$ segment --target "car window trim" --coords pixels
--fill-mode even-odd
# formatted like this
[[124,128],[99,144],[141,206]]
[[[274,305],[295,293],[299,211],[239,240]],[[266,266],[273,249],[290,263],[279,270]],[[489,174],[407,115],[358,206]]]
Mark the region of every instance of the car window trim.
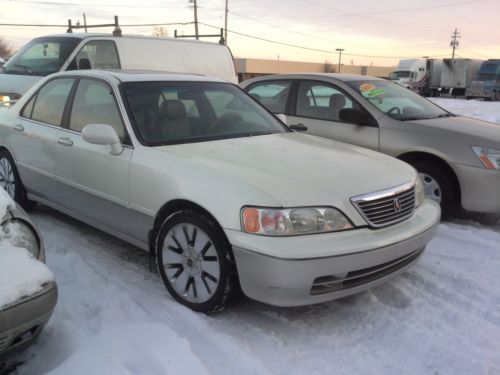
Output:
[[[292,116],[331,122],[336,123],[353,125],[370,127],[379,128],[378,122],[372,114],[357,100],[345,90],[339,86],[334,83],[324,81],[315,79],[306,79],[298,78],[296,83],[297,83],[295,95],[294,107],[292,108],[291,115]],[[298,90],[301,81],[318,83],[324,85],[330,86],[334,89],[345,95],[350,100],[358,105],[364,112],[368,114],[371,120],[371,124],[359,124],[342,121],[338,121],[334,120],[300,115],[297,114]]]

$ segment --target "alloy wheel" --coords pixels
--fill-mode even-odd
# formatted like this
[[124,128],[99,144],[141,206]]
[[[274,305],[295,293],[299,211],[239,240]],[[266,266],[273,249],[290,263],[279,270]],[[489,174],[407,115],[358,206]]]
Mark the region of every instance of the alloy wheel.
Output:
[[217,252],[212,241],[205,231],[195,225],[188,223],[181,223],[173,226],[166,234],[162,249],[163,266],[169,283],[178,295],[187,301],[193,303],[202,303],[209,300],[215,293],[220,282],[221,274],[221,270]]
[[15,198],[15,194],[16,188],[14,171],[10,162],[7,158],[4,157],[0,159],[0,185],[9,195],[13,199]]

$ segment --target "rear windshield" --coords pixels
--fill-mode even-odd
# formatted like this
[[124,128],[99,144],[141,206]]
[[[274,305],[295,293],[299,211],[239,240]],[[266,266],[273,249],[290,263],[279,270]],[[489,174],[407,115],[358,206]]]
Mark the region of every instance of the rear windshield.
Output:
[[78,38],[65,37],[63,38],[38,38],[33,40],[25,46],[19,51],[7,62],[3,68],[3,72],[7,74],[17,74],[39,76],[45,76],[59,71],[68,58],[80,41]]
[[138,138],[142,144],[153,146],[181,143],[187,143],[229,138],[256,136],[284,132],[288,131],[279,121],[242,90],[229,83],[199,82],[133,82],[122,84],[121,91],[134,129]]

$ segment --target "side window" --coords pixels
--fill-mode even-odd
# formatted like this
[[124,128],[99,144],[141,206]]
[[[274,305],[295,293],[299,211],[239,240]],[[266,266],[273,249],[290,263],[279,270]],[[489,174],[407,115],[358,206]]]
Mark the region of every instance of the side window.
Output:
[[125,129],[116,103],[110,87],[106,83],[94,80],[85,79],[81,79],[77,88],[71,112],[69,129],[79,132],[88,124],[106,124],[112,126],[117,133],[121,141],[125,142]]
[[33,108],[31,117],[33,120],[57,126],[61,126],[64,110],[69,94],[75,79],[63,78],[61,79],[55,79],[50,81],[40,89],[36,97]]
[[351,100],[345,93],[331,85],[317,82],[301,81],[299,85],[296,112],[297,116],[301,116],[325,120],[340,121],[339,114],[342,109],[351,108],[360,109],[359,105]]
[[120,63],[116,47],[114,42],[109,40],[96,40],[89,42],[80,50],[71,64],[71,68],[80,70],[85,69],[120,69]]
[[277,114],[285,114],[286,105],[292,84],[292,81],[268,81],[266,82],[258,83],[251,86],[247,89],[247,92],[263,105],[271,112]]

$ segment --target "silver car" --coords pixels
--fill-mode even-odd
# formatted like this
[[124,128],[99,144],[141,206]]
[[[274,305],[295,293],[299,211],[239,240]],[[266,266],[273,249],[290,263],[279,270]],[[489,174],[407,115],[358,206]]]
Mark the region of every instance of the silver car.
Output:
[[[51,280],[44,283],[33,292],[19,297],[4,305],[0,304],[0,358],[13,351],[29,345],[40,333],[49,320],[56,304],[58,294],[55,281]],[[38,231],[26,212],[12,202],[2,219],[0,233],[0,241],[8,241],[15,247],[27,249],[35,259],[41,262],[45,262],[45,253],[42,239]],[[8,257],[7,262],[3,261],[0,265],[0,272],[10,271],[18,276],[22,274],[24,279],[21,284],[30,283],[33,275],[21,270],[13,270],[14,264],[10,264]],[[0,184],[5,188],[5,176],[0,165]],[[10,289],[15,287],[14,280],[9,280],[7,285]],[[6,250],[0,247],[0,259],[4,259],[1,252]]]
[[443,216],[453,214],[460,206],[466,210],[485,213],[500,213],[500,126],[479,120],[454,115],[413,92],[385,80],[367,76],[340,74],[311,74],[274,75],[256,78],[240,83],[243,88],[270,111],[278,115],[291,127],[308,133],[365,147],[385,153],[403,160],[417,169],[423,180],[427,196],[441,204]]
[[249,297],[272,305],[291,306],[324,302],[367,289],[405,270],[417,261],[436,230],[440,216],[439,205],[424,197],[422,182],[413,168],[398,160],[363,148],[291,131],[235,85],[216,79],[193,75],[92,71],[58,73],[43,80],[29,91],[11,108],[0,109],[0,165],[8,178],[7,191],[24,205],[39,201],[147,250],[157,264],[166,288],[176,300],[197,311],[213,312],[224,308],[239,288]]

